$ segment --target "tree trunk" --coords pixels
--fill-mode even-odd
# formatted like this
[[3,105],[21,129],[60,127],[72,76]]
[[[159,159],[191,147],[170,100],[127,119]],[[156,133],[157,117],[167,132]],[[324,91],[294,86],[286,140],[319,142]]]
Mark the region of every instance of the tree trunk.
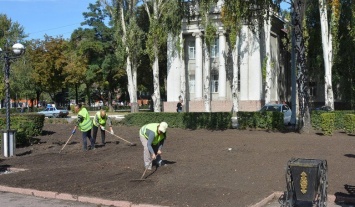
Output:
[[130,100],[131,111],[132,113],[137,112],[138,112],[137,95],[136,76],[132,71],[134,71],[134,69],[132,69],[132,65],[131,61],[130,56],[127,56],[126,60],[127,66],[126,64],[126,69],[128,80],[128,88]]
[[303,16],[305,9],[305,0],[295,0],[294,3],[293,25],[295,29],[295,47],[297,55],[297,61],[296,67],[298,71],[297,76],[298,89],[299,105],[299,128],[300,132],[304,132],[309,133],[311,126],[309,108],[309,93],[308,80],[309,82],[308,72],[306,66],[306,54],[305,56],[306,49],[304,43],[303,31],[302,28]]
[[207,45],[205,39],[204,44],[204,87],[203,94],[204,92],[203,100],[204,102],[205,112],[211,112],[211,95],[210,84],[211,76],[210,65],[211,67],[210,58],[209,48]]
[[160,91],[159,74],[159,65],[158,50],[158,46],[156,45],[154,45],[154,56],[155,56],[153,64],[153,82],[154,92],[152,96],[153,96],[154,112],[161,112],[161,108]]
[[271,23],[271,17],[266,17],[269,18],[264,21],[264,26],[265,44],[265,53],[266,51],[265,58],[266,58],[265,67],[266,71],[265,72],[265,103],[269,103],[271,100],[271,86],[272,80],[271,61],[271,54],[270,41]]
[[[183,52],[181,51],[179,51],[179,56],[180,64],[179,64],[181,68],[180,69],[180,95],[183,102],[183,112],[186,112],[186,103],[187,105],[186,96],[186,76],[185,65],[183,57]],[[184,48],[183,45],[183,41],[182,32],[180,35],[180,48]]]
[[238,86],[238,82],[239,64],[238,65],[239,59],[239,39],[240,41],[239,35],[236,40],[235,46],[232,52],[233,64],[233,74],[232,89],[232,93],[233,111],[232,112],[234,117],[237,119],[237,114],[239,110],[239,95],[238,90],[239,90]]
[[332,64],[333,60],[332,39],[332,34],[329,30],[328,25],[327,6],[327,2],[324,0],[319,0],[320,22],[321,22],[322,40],[323,55],[325,71],[324,81],[325,95],[325,106],[330,106],[333,110],[334,108],[334,101],[332,85]]

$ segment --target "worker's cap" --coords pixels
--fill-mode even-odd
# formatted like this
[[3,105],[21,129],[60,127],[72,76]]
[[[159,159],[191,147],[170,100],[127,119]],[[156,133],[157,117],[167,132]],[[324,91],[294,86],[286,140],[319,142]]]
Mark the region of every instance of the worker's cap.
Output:
[[158,130],[162,132],[163,133],[165,133],[168,127],[168,124],[165,122],[161,122],[159,125],[159,126]]

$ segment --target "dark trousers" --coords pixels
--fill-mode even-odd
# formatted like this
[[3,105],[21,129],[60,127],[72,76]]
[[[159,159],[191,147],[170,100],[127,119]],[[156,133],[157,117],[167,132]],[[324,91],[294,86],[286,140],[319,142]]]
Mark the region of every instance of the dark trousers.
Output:
[[91,149],[95,148],[94,140],[93,139],[91,135],[91,129],[85,132],[82,132],[83,146],[83,150],[87,150],[87,137],[90,141],[91,145]]
[[[99,128],[100,127],[98,127],[94,125],[93,126],[93,140],[95,145],[96,141],[97,133]],[[105,145],[105,130],[103,130],[100,128],[101,133],[102,145]]]

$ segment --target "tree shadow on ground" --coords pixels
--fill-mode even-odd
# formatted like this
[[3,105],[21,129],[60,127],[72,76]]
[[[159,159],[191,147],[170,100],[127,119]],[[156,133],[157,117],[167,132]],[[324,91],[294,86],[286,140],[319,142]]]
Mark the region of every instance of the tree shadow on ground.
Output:
[[351,158],[355,158],[355,155],[353,154],[345,154],[344,156]]
[[42,132],[42,136],[52,135],[56,133],[57,132],[43,130]]
[[345,183],[344,188],[347,192],[348,193],[338,192],[337,192],[334,194],[336,198],[335,199],[335,203],[338,205],[345,207],[345,206],[354,205],[355,203],[355,186],[346,184]]

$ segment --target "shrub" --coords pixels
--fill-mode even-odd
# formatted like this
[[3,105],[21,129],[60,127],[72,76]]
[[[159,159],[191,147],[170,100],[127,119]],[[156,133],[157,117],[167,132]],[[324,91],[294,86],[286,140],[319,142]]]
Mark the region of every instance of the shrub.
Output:
[[[16,134],[16,143],[20,145],[24,145],[29,144],[32,137],[35,136],[40,135],[42,132],[43,127],[44,123],[44,115],[40,114],[30,113],[23,113],[19,114],[12,114],[11,117],[11,124],[10,128],[17,131]],[[4,116],[0,116],[0,127],[4,129],[6,128],[6,117]]]
[[281,131],[285,129],[283,118],[284,117],[283,113],[279,112],[266,111],[264,112],[238,112],[237,117],[238,115],[238,121],[239,129],[244,129],[251,128],[260,129],[277,130]]
[[142,112],[139,113],[132,113],[125,115],[125,119],[123,120],[123,124],[129,125],[142,126],[148,123],[156,122],[157,123],[164,121],[168,123],[169,127],[174,128],[182,128],[187,129],[185,128],[194,129],[203,128],[216,130],[217,129],[224,129],[231,128],[231,112],[219,112],[207,113],[203,112],[181,113],[172,112],[166,113]]
[[321,116],[322,120],[321,127],[324,134],[325,135],[332,135],[333,132],[335,128],[334,122],[335,124],[335,113],[322,113]]
[[346,114],[344,117],[344,127],[347,134],[354,134],[355,130],[355,115],[353,114]]

